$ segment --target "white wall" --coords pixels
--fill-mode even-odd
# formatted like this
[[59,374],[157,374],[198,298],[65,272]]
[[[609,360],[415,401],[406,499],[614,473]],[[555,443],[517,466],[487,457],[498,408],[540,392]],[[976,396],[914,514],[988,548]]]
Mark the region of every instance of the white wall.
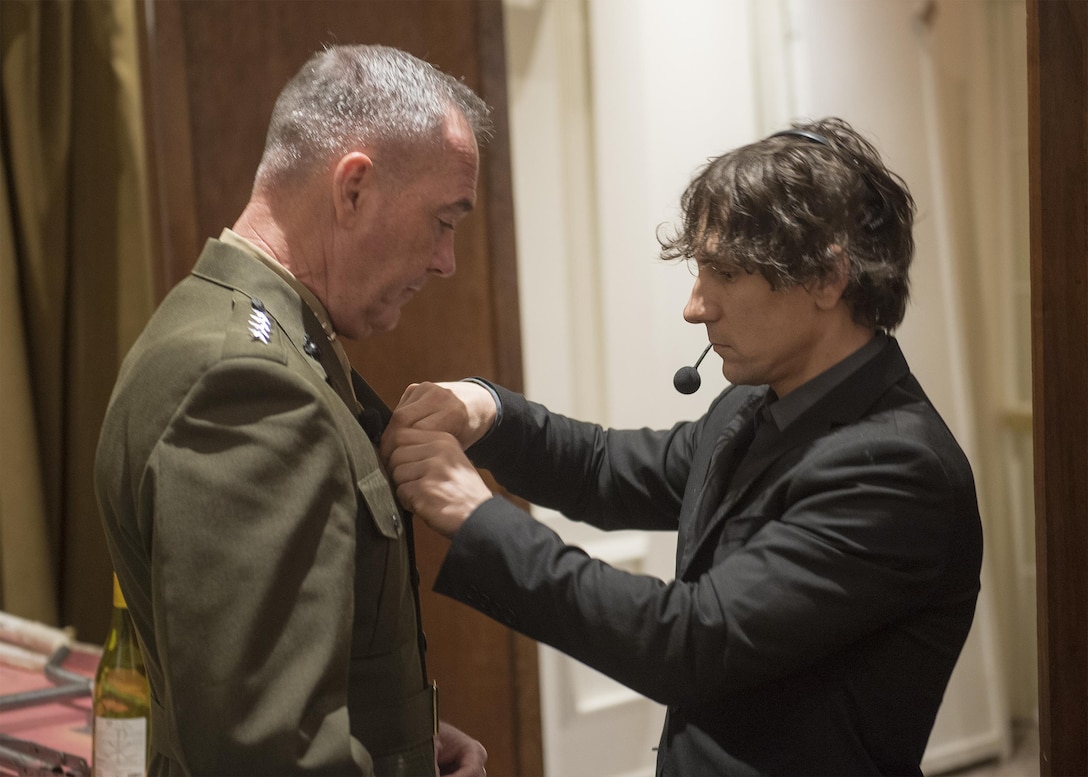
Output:
[[668,426],[681,418],[697,417],[725,382],[711,357],[703,367],[704,387],[698,394],[686,398],[675,391],[670,380],[677,367],[694,362],[707,343],[705,327],[687,324],[681,316],[693,279],[683,265],[658,261],[657,226],[675,221],[681,194],[699,165],[753,136],[753,96],[746,2],[739,0],[687,0],[678,3],[655,0],[589,0],[590,71],[593,99],[594,161],[598,232],[597,255],[601,273],[602,332],[604,339],[604,397],[607,422],[613,425]]

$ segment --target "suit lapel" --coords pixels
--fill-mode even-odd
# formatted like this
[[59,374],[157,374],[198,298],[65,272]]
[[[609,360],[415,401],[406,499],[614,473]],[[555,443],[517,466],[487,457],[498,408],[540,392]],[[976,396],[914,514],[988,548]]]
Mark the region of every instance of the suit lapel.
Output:
[[753,437],[756,413],[761,405],[765,392],[758,392],[749,396],[740,406],[732,419],[715,442],[713,452],[710,456],[704,473],[698,499],[691,513],[690,529],[681,529],[685,536],[680,539],[687,551],[681,561],[679,573],[683,573],[690,564],[695,552],[704,541],[719,511],[719,506],[729,495],[735,476],[735,471]]
[[[704,479],[704,492],[692,515],[694,543],[684,550],[683,561],[678,570],[678,576],[685,575],[706,545],[715,544],[723,523],[734,513],[737,506],[763,474],[790,451],[828,433],[832,428],[855,422],[865,414],[886,391],[910,373],[897,341],[890,337],[888,345],[869,362],[831,391],[766,446],[744,452],[739,461],[725,462],[732,472],[718,469],[713,456]],[[747,399],[726,431],[736,424],[749,426],[764,392]],[[711,494],[705,493],[715,471],[727,479],[724,493]]]

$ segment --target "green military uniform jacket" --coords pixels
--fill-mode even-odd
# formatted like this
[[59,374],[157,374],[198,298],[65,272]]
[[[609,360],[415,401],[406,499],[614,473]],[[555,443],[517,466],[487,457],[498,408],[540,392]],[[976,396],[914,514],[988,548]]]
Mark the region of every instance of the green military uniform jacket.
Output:
[[124,362],[102,427],[96,464],[96,485],[110,553],[142,644],[153,698],[150,774],[274,775],[292,773],[433,775],[434,708],[421,659],[416,597],[411,584],[410,538],[372,444],[345,401],[329,384],[339,364],[314,314],[284,279],[254,256],[218,240],[209,241],[191,275],[169,293]]

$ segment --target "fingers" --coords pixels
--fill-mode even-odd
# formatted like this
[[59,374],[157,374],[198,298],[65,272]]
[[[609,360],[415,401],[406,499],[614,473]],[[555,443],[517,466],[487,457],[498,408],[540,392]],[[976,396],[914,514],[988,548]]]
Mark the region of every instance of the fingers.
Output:
[[397,430],[396,445],[388,459],[388,470],[396,485],[396,495],[403,505],[425,521],[431,528],[447,536],[452,536],[475,509],[493,495],[452,436],[447,433],[408,428]]
[[450,447],[460,454],[460,449],[449,434],[408,428],[396,431],[395,447],[388,456],[387,469],[395,484],[397,499],[408,509],[429,523],[442,508],[442,504],[436,497],[436,490],[441,484],[452,466]]
[[387,467],[398,481],[408,478],[395,476],[394,470],[402,470],[407,465],[435,458],[447,458],[455,453],[462,454],[460,446],[449,433],[412,427],[389,428],[383,436],[382,447],[384,451],[388,445]]
[[388,472],[396,484],[396,495],[404,506],[422,518],[432,528],[450,537],[477,507],[493,495],[462,451],[481,437],[492,426],[497,415],[496,403],[490,391],[477,383],[461,381],[451,383],[422,383],[409,385],[404,392],[389,424],[381,436],[380,454]]
[[441,415],[436,415],[434,402],[426,399],[427,391],[422,385],[413,384],[402,398],[402,402],[394,411],[391,419],[382,435],[380,452],[387,465],[396,447],[406,444],[413,439],[412,432],[424,431],[431,433],[442,432],[454,435],[455,430],[447,427],[456,427],[456,423],[442,420]]
[[440,775],[452,777],[486,777],[487,752],[481,743],[442,720],[439,725],[439,731],[435,739],[436,760]]
[[495,401],[490,391],[477,383],[469,381],[412,384],[405,391],[393,415],[392,426],[414,426],[425,429],[446,431],[458,439],[464,449],[482,437],[493,426],[497,413]]
[[465,432],[470,417],[465,406],[447,384],[421,383],[410,385],[404,392],[383,436],[381,451],[383,458],[388,459],[396,442],[392,438],[396,438],[398,429],[411,428],[445,432],[460,438]]
[[398,400],[397,407],[411,402],[411,397],[417,392],[415,391],[420,384],[414,383],[410,383],[402,393],[401,398]]

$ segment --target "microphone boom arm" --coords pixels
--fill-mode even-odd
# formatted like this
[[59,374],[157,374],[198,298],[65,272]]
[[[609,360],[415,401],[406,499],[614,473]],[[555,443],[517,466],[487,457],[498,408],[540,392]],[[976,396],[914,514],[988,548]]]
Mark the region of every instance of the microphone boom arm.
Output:
[[686,366],[681,368],[675,373],[673,381],[676,390],[684,394],[691,394],[698,390],[701,384],[701,378],[697,369],[713,345],[711,342],[706,347],[696,362],[694,366]]

